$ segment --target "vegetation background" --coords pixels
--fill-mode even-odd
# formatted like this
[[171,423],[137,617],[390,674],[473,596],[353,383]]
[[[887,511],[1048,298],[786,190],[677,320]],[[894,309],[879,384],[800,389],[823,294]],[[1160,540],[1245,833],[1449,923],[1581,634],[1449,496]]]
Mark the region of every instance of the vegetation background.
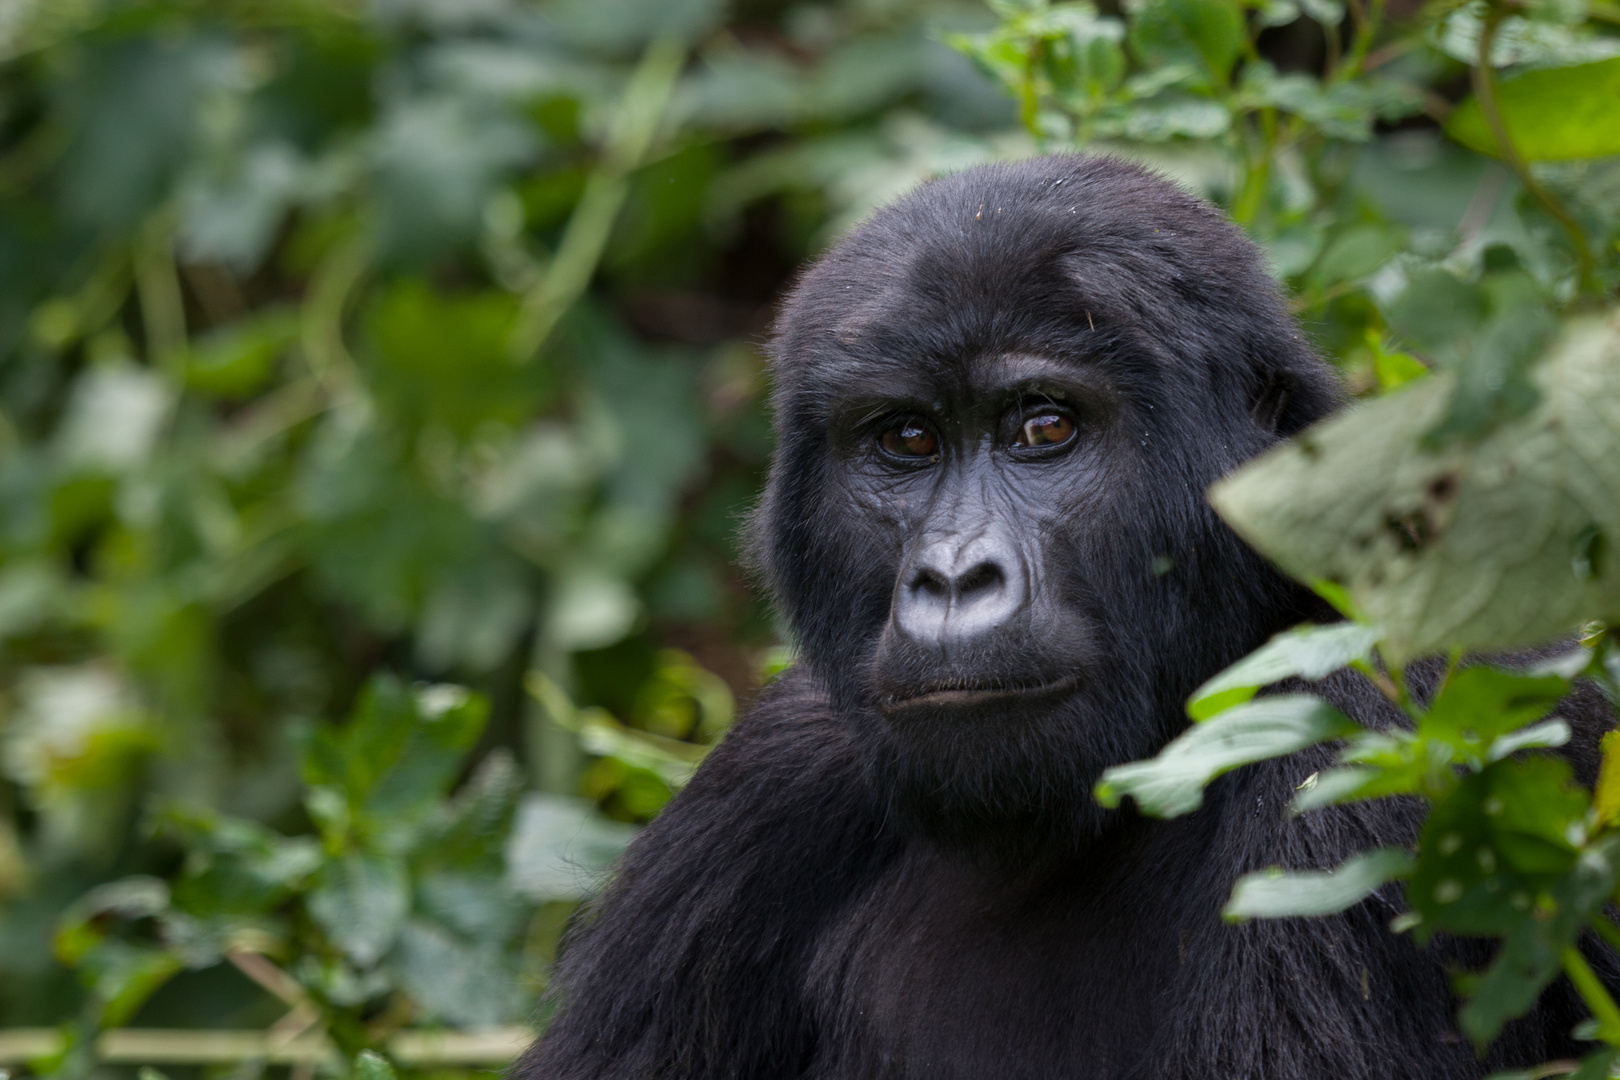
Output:
[[[1620,279],[1620,7],[1591,0],[1132,0],[1119,4],[879,0],[0,0],[0,1028],[60,1027],[26,1067],[75,1077],[98,1069],[96,1034],[106,1028],[268,1029],[280,1044],[327,1038],[346,1060],[416,1028],[483,1029],[530,1020],[561,925],[635,827],[656,814],[752,691],[791,657],[767,607],[739,569],[738,532],[771,450],[761,349],[775,298],[796,269],[863,214],[931,174],[986,160],[1084,146],[1137,156],[1226,207],[1261,243],[1313,338],[1363,397],[1433,383],[1440,410],[1386,430],[1376,446],[1481,447],[1541,407],[1534,369],[1570,319],[1593,318]],[[1288,557],[1264,523],[1245,533],[1304,579],[1334,579],[1348,611],[1372,610],[1395,657],[1549,636],[1620,612],[1607,518],[1559,524],[1547,559],[1577,586],[1535,585],[1540,622],[1493,593],[1477,609],[1490,634],[1408,626],[1363,571]],[[1429,558],[1427,519],[1400,512],[1394,553]],[[1505,557],[1477,547],[1433,555],[1471,581]],[[250,1080],[268,1066],[253,1054],[189,1068]],[[1341,476],[1278,479],[1271,491],[1333,495]]]

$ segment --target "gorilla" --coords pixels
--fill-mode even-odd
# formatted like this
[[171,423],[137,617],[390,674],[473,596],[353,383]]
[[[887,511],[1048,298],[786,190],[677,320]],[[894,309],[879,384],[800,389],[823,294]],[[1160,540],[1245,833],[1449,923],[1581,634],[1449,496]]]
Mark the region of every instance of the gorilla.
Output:
[[[976,168],[935,180],[870,219],[805,273],[782,305],[772,345],[777,453],[751,532],[755,557],[797,641],[803,660],[768,689],[625,856],[611,884],[569,930],[554,986],[555,1020],[513,1070],[515,1080],[1061,1078],[1185,1080],[1448,1080],[1580,1053],[1568,1033],[1583,1014],[1569,988],[1554,986],[1534,1014],[1512,1026],[1484,1063],[1456,1031],[1448,968],[1489,959],[1476,942],[1421,949],[1389,929],[1400,893],[1386,890],[1338,917],[1226,926],[1218,915],[1237,876],[1267,865],[1325,868],[1366,847],[1411,839],[1420,812],[1390,800],[1287,816],[1295,786],[1331,759],[1323,749],[1233,772],[1212,786],[1202,811],[1170,822],[1100,808],[1089,793],[1104,767],[1153,755],[1185,726],[1184,701],[1200,683],[1286,627],[1335,616],[1246,548],[1210,510],[1203,493],[1219,476],[1334,409],[1340,386],[1290,317],[1255,248],[1212,207],[1134,165],[1108,157],[1057,156]],[[1382,696],[1348,670],[1312,687],[1366,723],[1398,723]],[[1570,716],[1587,755],[1606,718],[1591,694]]]

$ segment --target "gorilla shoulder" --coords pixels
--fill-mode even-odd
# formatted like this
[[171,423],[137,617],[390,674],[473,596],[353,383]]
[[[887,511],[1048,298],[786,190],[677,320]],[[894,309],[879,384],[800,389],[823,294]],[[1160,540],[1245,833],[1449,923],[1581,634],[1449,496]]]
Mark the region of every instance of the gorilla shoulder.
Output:
[[670,1076],[794,1076],[802,1070],[815,1042],[801,992],[821,929],[893,852],[879,836],[879,815],[862,777],[851,731],[828,708],[824,694],[805,670],[795,669],[771,686],[710,754],[687,787],[631,845],[609,890],[580,914],[564,940],[555,981],[568,989],[564,1007],[545,1035],[514,1068],[513,1076],[536,1080]]

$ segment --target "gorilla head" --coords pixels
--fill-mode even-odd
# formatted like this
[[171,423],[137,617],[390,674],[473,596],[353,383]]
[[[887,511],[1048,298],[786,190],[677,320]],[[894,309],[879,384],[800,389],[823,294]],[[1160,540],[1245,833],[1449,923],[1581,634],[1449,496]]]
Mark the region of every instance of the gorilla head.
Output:
[[806,274],[786,301],[773,344],[779,448],[755,527],[755,548],[812,669],[840,710],[855,714],[874,783],[909,820],[937,835],[1005,843],[1007,836],[1081,839],[1103,823],[1088,790],[1103,766],[1153,754],[1182,724],[1181,703],[1198,682],[1311,611],[1311,599],[1264,565],[1212,515],[1203,492],[1222,473],[1331,410],[1336,382],[1295,329],[1251,245],[1209,206],[1120,160],[1062,156],[978,169],[932,182],[868,221]]
[[[1151,754],[1184,723],[1182,701],[1197,683],[1288,624],[1332,613],[1253,556],[1204,504],[1211,480],[1333,408],[1336,382],[1299,337],[1249,243],[1213,210],[1127,163],[1056,157],[971,171],[929,184],[869,221],[807,273],[785,304],[776,341],[778,451],[753,541],[800,642],[804,663],[760,696],[628,854],[562,953],[558,1018],[511,1075],[520,1080],[650,1077],[856,1080],[1110,1078],[1477,1078],[1486,1071],[1589,1052],[1565,1036],[1587,1012],[1575,993],[1558,988],[1488,1065],[1455,1035],[1448,968],[1481,968],[1489,957],[1467,941],[1421,950],[1387,931],[1392,902],[1378,894],[1335,916],[1228,926],[1217,915],[1237,876],[1263,866],[1330,866],[1376,844],[1413,842],[1421,816],[1409,802],[1373,800],[1286,816],[1298,777],[1329,760],[1322,749],[1229,772],[1194,815],[1159,823],[1098,809],[1089,790],[1102,766]],[[1369,726],[1400,723],[1400,713],[1360,676],[1338,672],[1317,689]],[[1611,713],[1597,692],[1566,702],[1582,777],[1591,780]]]

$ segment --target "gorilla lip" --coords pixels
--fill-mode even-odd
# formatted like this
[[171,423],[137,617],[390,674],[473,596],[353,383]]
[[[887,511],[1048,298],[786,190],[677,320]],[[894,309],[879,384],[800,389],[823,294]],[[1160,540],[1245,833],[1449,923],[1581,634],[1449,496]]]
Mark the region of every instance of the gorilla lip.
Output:
[[1037,697],[1061,694],[1073,689],[1079,682],[1077,675],[1069,675],[1041,684],[970,683],[922,688],[919,692],[907,695],[895,694],[885,696],[880,705],[881,712],[890,713],[921,708],[939,707],[952,708],[972,708],[1016,698]]

